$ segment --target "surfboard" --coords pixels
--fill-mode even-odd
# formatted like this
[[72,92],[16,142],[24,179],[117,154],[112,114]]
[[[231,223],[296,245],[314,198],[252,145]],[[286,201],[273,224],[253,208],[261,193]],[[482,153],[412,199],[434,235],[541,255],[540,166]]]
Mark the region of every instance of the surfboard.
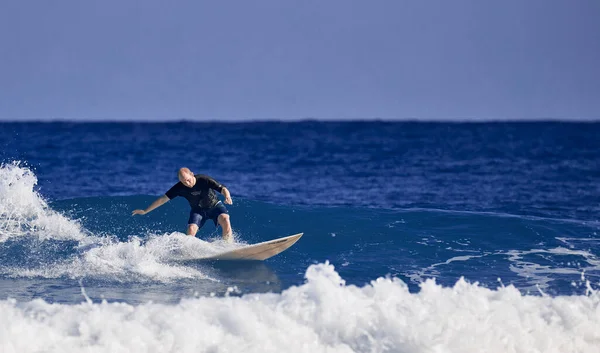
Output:
[[261,261],[274,256],[286,250],[299,240],[303,233],[296,234],[246,246],[207,257],[201,258],[197,260],[256,260]]

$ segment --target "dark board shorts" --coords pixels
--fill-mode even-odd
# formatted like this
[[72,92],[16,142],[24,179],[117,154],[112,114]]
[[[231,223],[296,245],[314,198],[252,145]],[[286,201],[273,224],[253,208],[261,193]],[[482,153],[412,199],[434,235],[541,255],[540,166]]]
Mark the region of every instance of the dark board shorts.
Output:
[[218,216],[221,214],[228,214],[228,211],[223,203],[220,200],[214,207],[206,209],[192,209],[190,212],[190,216],[187,224],[196,224],[200,229],[208,219],[212,219],[216,227],[218,223]]

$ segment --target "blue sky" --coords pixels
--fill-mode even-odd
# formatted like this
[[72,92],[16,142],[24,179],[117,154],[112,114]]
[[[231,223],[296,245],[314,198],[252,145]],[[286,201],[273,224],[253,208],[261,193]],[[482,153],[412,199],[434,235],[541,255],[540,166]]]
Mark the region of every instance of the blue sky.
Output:
[[376,119],[396,120],[567,119],[600,120],[600,0],[522,0],[494,1],[472,0],[358,1],[318,0],[292,1],[272,0],[240,1],[29,1],[8,0],[0,2],[0,120],[48,119],[97,120],[231,120]]

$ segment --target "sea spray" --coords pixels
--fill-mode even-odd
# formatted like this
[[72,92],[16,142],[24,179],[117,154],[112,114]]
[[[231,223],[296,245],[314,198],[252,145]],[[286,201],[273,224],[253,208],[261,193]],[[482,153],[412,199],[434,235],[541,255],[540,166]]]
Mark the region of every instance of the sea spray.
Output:
[[47,203],[35,189],[37,178],[33,172],[18,161],[0,165],[0,243],[10,238],[22,236],[32,236],[41,239],[72,239],[79,240],[85,237],[81,225],[76,221],[68,218],[49,208]]

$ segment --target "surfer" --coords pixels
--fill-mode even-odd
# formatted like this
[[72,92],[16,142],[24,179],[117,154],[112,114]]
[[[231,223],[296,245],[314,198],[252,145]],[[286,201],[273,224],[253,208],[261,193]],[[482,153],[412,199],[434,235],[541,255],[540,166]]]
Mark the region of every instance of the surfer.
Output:
[[216,227],[218,223],[222,228],[222,238],[228,242],[233,242],[232,231],[228,211],[221,201],[217,197],[215,191],[220,192],[225,198],[224,203],[231,205],[232,201],[229,191],[226,187],[207,175],[195,174],[189,169],[184,167],[179,169],[178,174],[179,182],[173,186],[162,196],[157,199],[145,210],[137,209],[132,212],[132,215],[142,215],[146,214],[174,198],[180,196],[186,198],[191,208],[187,229],[187,235],[195,236],[198,230],[203,226],[207,219],[212,219]]

